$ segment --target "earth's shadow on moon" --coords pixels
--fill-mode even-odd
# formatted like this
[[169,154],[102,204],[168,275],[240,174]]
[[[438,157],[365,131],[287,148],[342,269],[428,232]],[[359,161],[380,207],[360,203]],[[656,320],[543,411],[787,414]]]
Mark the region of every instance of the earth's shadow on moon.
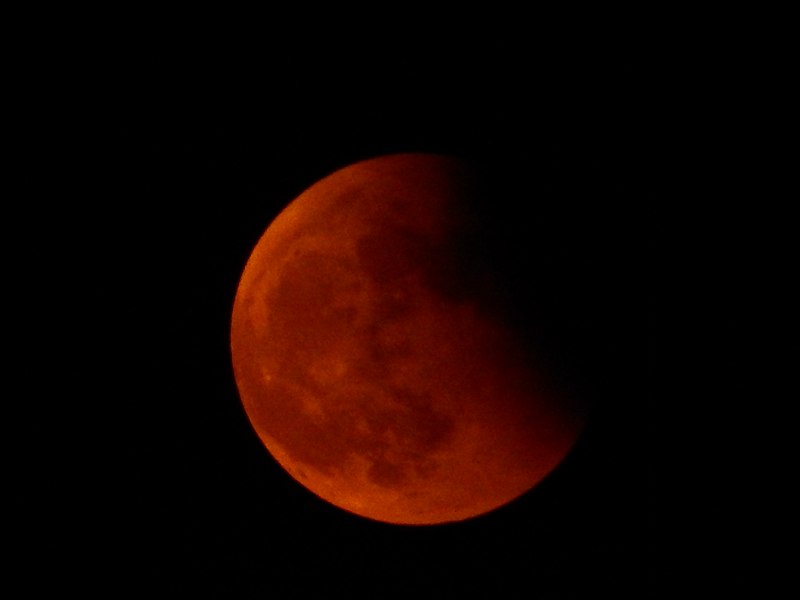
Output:
[[[603,347],[625,331],[623,309],[634,275],[625,254],[642,252],[632,242],[630,234],[616,218],[618,208],[607,201],[610,190],[594,187],[591,172],[569,182],[553,182],[544,170],[509,160],[466,157],[465,161],[469,168],[467,212],[475,225],[468,235],[454,241],[454,255],[462,259],[458,269],[465,276],[435,283],[443,294],[460,294],[457,286],[446,287],[449,281],[470,282],[462,292],[485,306],[486,310],[499,312],[525,346],[538,370],[548,373],[552,381],[583,406],[595,404],[604,394],[598,386],[598,373],[611,358]],[[469,281],[469,273],[477,271],[476,266],[494,275],[491,298],[480,287],[480,282]]]

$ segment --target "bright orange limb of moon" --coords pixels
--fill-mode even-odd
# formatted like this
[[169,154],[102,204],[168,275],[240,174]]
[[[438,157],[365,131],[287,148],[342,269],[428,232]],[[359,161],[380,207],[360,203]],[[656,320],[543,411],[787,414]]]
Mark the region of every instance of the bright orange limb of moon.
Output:
[[465,257],[462,244],[474,227],[466,207],[470,190],[465,165],[456,159],[427,154],[402,154],[361,161],[326,177],[300,195],[269,226],[250,256],[240,281],[232,315],[231,344],[234,373],[245,411],[258,435],[274,458],[301,484],[330,503],[364,517],[392,523],[431,524],[463,520],[500,507],[534,487],[563,459],[581,431],[584,418],[567,406],[536,369],[501,311],[492,308],[493,274],[477,257]]

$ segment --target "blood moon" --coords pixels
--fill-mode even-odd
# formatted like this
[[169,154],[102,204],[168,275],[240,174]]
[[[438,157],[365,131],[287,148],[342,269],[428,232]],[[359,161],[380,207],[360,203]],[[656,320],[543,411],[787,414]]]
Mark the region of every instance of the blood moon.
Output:
[[432,524],[469,519],[504,505],[534,487],[565,457],[581,431],[585,419],[546,381],[508,316],[502,285],[479,251],[481,220],[473,209],[476,191],[468,164],[456,158],[429,154],[398,154],[369,159],[346,167],[317,182],[289,204],[267,228],[244,267],[232,312],[231,347],[235,378],[246,413],[264,445],[293,478],[320,497],[345,510],[374,520],[402,524]]

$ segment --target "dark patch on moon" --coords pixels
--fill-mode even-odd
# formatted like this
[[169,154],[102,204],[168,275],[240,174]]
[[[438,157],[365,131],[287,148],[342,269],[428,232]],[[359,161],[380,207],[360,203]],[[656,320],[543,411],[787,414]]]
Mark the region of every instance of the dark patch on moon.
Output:
[[[372,463],[369,472],[371,480],[378,485],[392,487],[406,483],[413,478],[430,475],[435,469],[435,450],[445,446],[455,427],[453,419],[437,412],[433,407],[430,398],[415,398],[410,402],[403,402],[412,396],[402,389],[389,389],[387,393],[398,399],[398,403],[390,404],[385,399],[363,396],[356,399],[342,395],[330,390],[323,395],[314,390],[306,389],[302,392],[319,400],[322,407],[321,417],[316,418],[303,409],[303,398],[287,386],[278,383],[268,386],[269,401],[258,407],[258,411],[266,411],[262,418],[265,432],[276,440],[297,462],[308,465],[327,475],[341,469],[352,456],[364,457]],[[292,381],[297,382],[299,377],[293,376]]]
[[430,242],[424,237],[413,232],[392,227],[382,227],[378,234],[361,236],[357,241],[357,257],[362,272],[377,285],[388,284],[420,268],[429,258],[431,254]]

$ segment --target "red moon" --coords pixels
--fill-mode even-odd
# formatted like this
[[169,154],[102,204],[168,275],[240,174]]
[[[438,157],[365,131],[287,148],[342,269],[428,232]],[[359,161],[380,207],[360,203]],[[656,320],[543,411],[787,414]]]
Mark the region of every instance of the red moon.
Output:
[[434,524],[466,520],[502,506],[533,488],[564,459],[583,428],[586,416],[548,380],[505,316],[503,295],[493,273],[476,253],[464,253],[465,243],[481,225],[468,208],[471,191],[470,169],[461,159],[431,154],[396,154],[358,162],[321,179],[289,204],[267,228],[244,267],[232,311],[231,348],[235,379],[247,415],[266,448],[294,479],[324,500],[362,517],[397,524]]

